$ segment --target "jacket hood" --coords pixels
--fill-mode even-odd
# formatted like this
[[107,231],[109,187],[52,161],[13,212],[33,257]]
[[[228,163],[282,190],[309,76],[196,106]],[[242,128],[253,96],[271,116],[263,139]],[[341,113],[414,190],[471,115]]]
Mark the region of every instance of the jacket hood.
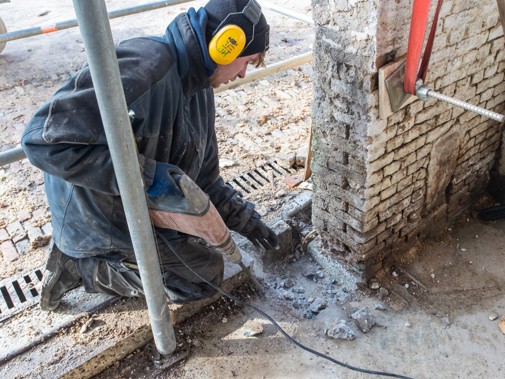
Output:
[[177,62],[179,74],[182,80],[184,92],[186,96],[194,93],[210,86],[210,75],[205,63],[203,54],[207,53],[206,51],[202,52],[201,45],[193,28],[188,14],[184,13],[179,15],[169,24],[163,37],[164,42],[175,47],[178,58]]

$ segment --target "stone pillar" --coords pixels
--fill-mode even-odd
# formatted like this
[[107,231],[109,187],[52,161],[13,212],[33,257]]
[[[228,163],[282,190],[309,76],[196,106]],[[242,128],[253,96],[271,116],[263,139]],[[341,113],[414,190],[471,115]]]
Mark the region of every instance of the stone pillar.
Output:
[[[316,25],[314,77],[313,136],[313,172],[314,192],[312,212],[313,223],[321,237],[321,247],[328,256],[369,277],[379,270],[385,260],[396,259],[431,233],[443,231],[446,224],[471,205],[484,191],[489,181],[491,169],[496,161],[503,128],[496,122],[441,102],[416,100],[385,119],[379,119],[378,71],[384,64],[405,59],[413,1],[379,0],[313,0],[313,15]],[[495,0],[446,0],[441,12],[426,84],[436,91],[496,112],[503,112],[505,103],[505,63],[504,40]],[[431,15],[437,2],[433,2]]]
[[367,131],[374,126],[375,119],[374,114],[375,100],[371,94],[375,89],[376,71],[376,39],[378,2],[365,0],[359,1],[323,1],[315,0],[313,10],[313,16],[317,27],[314,47],[315,55],[315,94],[313,114],[314,135],[312,171],[315,188],[313,203],[313,223],[328,247],[354,267],[359,266],[370,251],[378,249],[374,237],[377,233],[378,219],[376,215],[369,216],[367,211],[377,205],[379,199],[367,198],[366,190],[370,183],[381,179],[368,175],[367,163],[369,159]]

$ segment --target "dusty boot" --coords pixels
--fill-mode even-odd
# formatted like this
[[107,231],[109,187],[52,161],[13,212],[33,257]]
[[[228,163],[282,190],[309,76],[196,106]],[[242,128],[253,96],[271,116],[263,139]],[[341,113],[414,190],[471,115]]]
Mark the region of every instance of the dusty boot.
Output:
[[64,294],[68,291],[79,286],[81,283],[81,277],[77,269],[75,260],[61,252],[57,246],[54,244],[46,264],[42,286],[40,305],[42,310],[49,311],[55,310],[59,305]]

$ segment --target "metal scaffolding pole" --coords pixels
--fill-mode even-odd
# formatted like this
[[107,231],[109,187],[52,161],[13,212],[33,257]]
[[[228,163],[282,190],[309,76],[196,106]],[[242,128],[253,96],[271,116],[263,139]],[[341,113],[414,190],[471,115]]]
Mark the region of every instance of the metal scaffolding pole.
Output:
[[[78,24],[76,19],[72,19],[70,20],[63,21],[47,26],[39,26],[21,30],[0,34],[0,44],[9,41],[25,38],[32,36],[50,33],[70,28],[76,27]],[[182,3],[192,1],[190,0],[170,0],[168,1],[160,1],[152,3],[117,10],[109,12],[108,15],[109,19],[126,16],[138,13],[157,9]]]
[[0,153],[0,167],[17,161],[26,158],[26,156],[24,152],[21,147],[17,147]]
[[100,111],[123,203],[146,299],[153,335],[158,351],[165,355],[171,354],[176,348],[176,340],[165,295],[154,237],[149,216],[145,192],[138,162],[136,145],[131,128],[113,40],[104,0],[73,0],[73,2],[86,51]]

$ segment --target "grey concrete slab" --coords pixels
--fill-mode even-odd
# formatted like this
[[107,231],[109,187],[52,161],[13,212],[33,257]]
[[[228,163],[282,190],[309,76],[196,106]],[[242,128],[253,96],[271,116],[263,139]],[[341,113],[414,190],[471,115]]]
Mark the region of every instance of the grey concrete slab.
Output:
[[[3,323],[0,327],[0,377],[5,378],[88,378],[98,373],[118,360],[123,358],[152,339],[149,317],[143,299],[124,299],[113,301],[112,297],[85,293],[82,288],[72,291],[66,295],[64,304],[55,312],[45,312],[36,307],[30,308]],[[210,299],[182,305],[170,305],[171,316],[173,323],[180,323],[220,298],[219,294]],[[238,265],[226,263],[222,289],[229,291],[247,281],[245,274]],[[248,267],[252,267],[252,259],[248,253],[243,251],[243,262]]]

